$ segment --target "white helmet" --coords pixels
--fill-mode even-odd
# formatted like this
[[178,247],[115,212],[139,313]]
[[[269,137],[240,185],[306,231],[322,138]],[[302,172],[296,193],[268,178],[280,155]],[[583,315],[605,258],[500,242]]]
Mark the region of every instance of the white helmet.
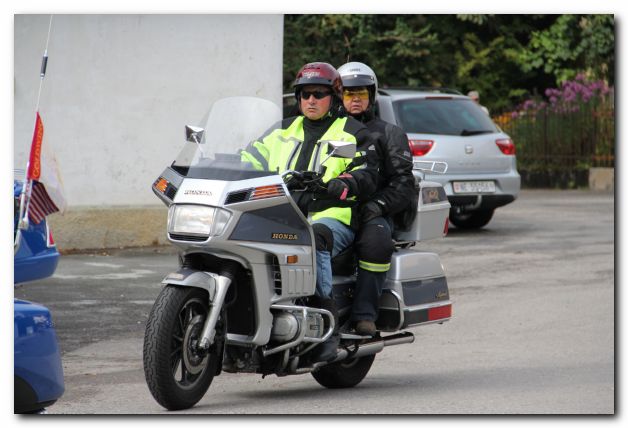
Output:
[[338,68],[342,81],[343,86],[344,88],[357,87],[361,87],[363,86],[368,88],[370,95],[370,104],[373,105],[377,96],[378,85],[377,78],[374,72],[370,67],[363,63],[357,62],[349,62]]

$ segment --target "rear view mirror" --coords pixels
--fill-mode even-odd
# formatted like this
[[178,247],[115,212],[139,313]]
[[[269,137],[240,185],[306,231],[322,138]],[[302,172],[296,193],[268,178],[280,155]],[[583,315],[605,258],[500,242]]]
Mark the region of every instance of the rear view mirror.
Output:
[[201,144],[202,139],[205,131],[203,128],[194,126],[186,125],[185,129],[186,135],[186,141]]
[[343,158],[350,159],[354,159],[356,152],[356,144],[354,143],[342,141],[320,140],[317,144],[328,143],[328,156],[324,160],[317,164],[316,172],[320,172],[325,162],[331,157]]
[[356,151],[356,144],[354,143],[342,141],[326,141],[331,149],[331,151],[329,154],[330,157],[334,157],[351,159],[355,157]]

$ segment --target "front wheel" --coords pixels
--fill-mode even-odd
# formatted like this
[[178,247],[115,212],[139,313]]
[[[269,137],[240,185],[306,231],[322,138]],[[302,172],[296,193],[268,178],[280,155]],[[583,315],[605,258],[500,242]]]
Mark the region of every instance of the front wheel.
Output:
[[374,354],[342,361],[324,366],[311,374],[317,382],[324,387],[332,389],[353,387],[361,382],[366,376],[372,365],[376,355]]
[[222,353],[224,337],[224,314],[219,318],[214,342],[207,352],[200,352],[197,346],[208,312],[209,304],[207,292],[201,289],[168,285],[163,288],[151,310],[146,327],[143,350],[144,373],[150,392],[158,403],[169,410],[178,410],[192,407],[202,398],[209,387],[216,372],[217,365],[222,363]]
[[465,212],[466,213],[455,213],[453,209],[450,211],[449,220],[457,227],[463,229],[475,229],[483,227],[490,222],[494,213],[494,209],[488,209]]

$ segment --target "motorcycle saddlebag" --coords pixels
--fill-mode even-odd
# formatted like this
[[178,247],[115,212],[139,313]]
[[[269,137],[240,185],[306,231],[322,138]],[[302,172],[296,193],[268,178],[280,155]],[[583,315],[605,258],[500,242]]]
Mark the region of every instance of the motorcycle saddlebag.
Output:
[[441,323],[448,320],[451,316],[451,305],[446,278],[438,254],[418,251],[410,249],[402,249],[393,254],[391,265],[380,301],[379,315],[376,324],[379,330],[386,331],[394,331],[410,327],[437,322]]

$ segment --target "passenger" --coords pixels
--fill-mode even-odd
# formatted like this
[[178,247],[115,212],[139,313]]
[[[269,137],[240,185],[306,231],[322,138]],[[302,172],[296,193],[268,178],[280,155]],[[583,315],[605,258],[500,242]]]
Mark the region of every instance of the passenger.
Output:
[[[358,152],[366,158],[366,162],[347,173],[343,173],[352,159],[330,158],[326,160],[323,181],[327,183],[327,192],[338,201],[371,193],[376,189],[377,173],[377,161],[373,141],[367,128],[361,123],[350,117],[342,117],[342,83],[338,71],[328,63],[315,62],[304,65],[298,73],[294,85],[300,115],[285,119],[265,133],[259,140],[251,143],[241,155],[243,161],[251,162],[257,169],[276,170],[281,173],[287,170],[310,171],[329,154],[316,143],[321,140],[339,140],[356,143]],[[316,243],[316,294],[319,298],[318,307],[330,310],[336,320],[336,330],[338,326],[338,317],[332,294],[331,258],[353,243],[357,226],[357,219],[353,212],[356,208],[332,207],[311,214]],[[329,361],[335,358],[339,339],[336,331],[330,340],[316,347],[315,361]]]
[[361,225],[356,238],[355,247],[358,258],[358,272],[351,317],[357,333],[364,335],[373,335],[376,331],[375,323],[379,308],[379,301],[390,265],[393,250],[392,231],[395,222],[404,229],[410,225],[416,215],[418,200],[418,191],[415,187],[415,179],[412,172],[413,164],[407,137],[403,129],[375,117],[373,110],[377,95],[378,84],[376,75],[370,67],[360,62],[349,62],[339,68],[343,84],[343,99],[344,107],[349,114],[366,125],[376,138],[376,148],[380,163],[379,178],[377,190],[368,202],[360,204],[360,221]]

